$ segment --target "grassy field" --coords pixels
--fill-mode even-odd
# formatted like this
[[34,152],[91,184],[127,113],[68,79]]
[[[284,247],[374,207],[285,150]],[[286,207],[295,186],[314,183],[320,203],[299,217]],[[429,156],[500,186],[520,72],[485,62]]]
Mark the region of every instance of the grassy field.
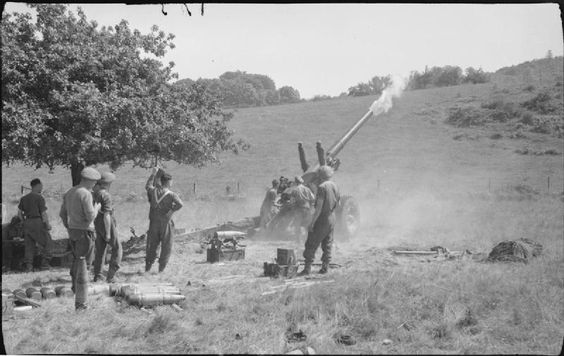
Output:
[[[368,122],[343,151],[341,169],[334,177],[343,193],[355,196],[361,205],[363,228],[353,241],[336,243],[335,261],[344,267],[332,270],[322,283],[303,288],[289,288],[273,294],[261,294],[285,282],[262,277],[262,263],[275,257],[277,247],[296,248],[300,255],[304,248],[295,242],[256,240],[247,242],[246,260],[220,265],[207,264],[199,246],[187,241],[177,241],[166,272],[142,276],[143,254],[128,256],[120,275],[122,281],[167,281],[179,286],[187,297],[180,312],[165,306],[148,312],[117,303],[112,299],[97,295],[90,299],[91,309],[81,314],[74,313],[72,299],[47,300],[42,308],[1,324],[7,353],[278,353],[309,345],[319,353],[457,353],[558,354],[562,347],[564,324],[564,252],[562,138],[530,131],[516,137],[510,124],[494,124],[464,129],[445,124],[450,107],[468,105],[478,106],[495,99],[521,101],[532,97],[542,89],[524,90],[529,83],[499,77],[491,83],[405,92],[389,113]],[[311,162],[317,139],[327,147],[366,111],[376,97],[362,97],[237,110],[231,125],[238,137],[246,138],[253,148],[237,156],[225,154],[221,165],[199,169],[167,163],[167,168],[175,178],[175,187],[187,204],[175,217],[176,226],[191,229],[257,215],[265,191],[273,177],[300,174],[296,143],[302,141]],[[500,241],[522,237],[532,238],[545,246],[543,255],[527,264],[490,264],[471,259],[452,261],[393,256],[388,250],[394,246],[427,249],[438,244],[451,249],[487,253]],[[67,237],[57,217],[61,195],[70,185],[70,173],[61,167],[52,172],[17,166],[2,169],[2,200],[13,215],[21,186],[34,177],[43,179],[55,238]],[[148,208],[143,187],[149,171],[126,166],[119,169],[112,189],[117,200],[116,215],[122,237],[129,238],[129,225],[139,233],[148,229]],[[36,284],[56,285],[70,282],[67,269],[47,272],[2,275],[2,288],[14,288]],[[284,334],[301,329],[307,336],[306,342],[288,343]],[[349,347],[335,342],[335,335],[342,333],[354,336],[356,344]],[[231,185],[235,191],[239,181],[240,199],[225,200],[225,185]],[[526,148],[536,151],[554,150],[557,155],[525,155],[514,152]],[[391,345],[382,345],[384,339],[392,340]],[[543,86],[555,85],[545,79]]]

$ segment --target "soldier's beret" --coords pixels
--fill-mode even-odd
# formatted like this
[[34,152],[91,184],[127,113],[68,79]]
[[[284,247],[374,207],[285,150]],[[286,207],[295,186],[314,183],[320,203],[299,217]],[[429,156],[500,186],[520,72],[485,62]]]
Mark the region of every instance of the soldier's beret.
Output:
[[101,183],[110,183],[114,181],[116,177],[113,173],[109,172],[105,172],[101,174],[101,179],[98,181]]
[[101,174],[95,169],[91,167],[85,167],[81,172],[81,177],[90,180],[98,181],[101,177]]

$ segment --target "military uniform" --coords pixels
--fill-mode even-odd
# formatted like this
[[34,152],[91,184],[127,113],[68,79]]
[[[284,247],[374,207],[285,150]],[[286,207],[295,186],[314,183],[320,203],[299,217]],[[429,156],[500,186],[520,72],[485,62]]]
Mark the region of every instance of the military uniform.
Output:
[[298,212],[298,223],[299,227],[308,227],[311,217],[311,204],[315,199],[315,197],[310,189],[302,184],[298,184],[300,185],[295,186],[291,193],[291,196],[294,201],[295,206]]
[[305,245],[305,250],[303,254],[306,266],[311,266],[314,260],[316,251],[320,244],[323,252],[321,259],[323,265],[327,268],[330,262],[333,242],[333,235],[336,219],[334,211],[336,208],[340,199],[340,194],[337,187],[334,182],[327,180],[318,186],[316,200],[316,206],[319,200],[323,200],[323,204],[321,207],[321,212],[314,224],[312,231],[309,232]]
[[147,184],[146,188],[149,200],[150,206],[149,218],[150,222],[147,236],[146,255],[146,266],[145,270],[149,271],[156,258],[156,254],[159,244],[162,244],[159,260],[159,273],[164,270],[170,257],[172,247],[174,231],[174,223],[171,217],[167,216],[169,212],[173,212],[178,210],[184,205],[177,194],[173,192],[151,184]]
[[276,188],[272,188],[268,190],[268,191],[265,197],[261,206],[260,213],[260,223],[259,225],[261,229],[265,229],[267,225],[272,219],[276,214],[278,209],[276,205],[275,205],[277,197],[277,192]]
[[[68,231],[71,250],[73,257],[73,262],[70,271],[72,282],[72,289],[75,294],[75,307],[77,310],[86,308],[86,300],[78,299],[78,274],[82,269],[86,267],[86,263],[91,257],[95,241],[95,236],[94,220],[97,214],[97,209],[94,205],[92,191],[88,183],[80,184],[72,188],[64,194],[63,201],[59,215]],[[101,178],[100,172],[90,167],[82,169],[81,178],[93,182]],[[81,292],[86,293],[87,287],[87,280],[85,284],[80,286]]]
[[26,271],[31,271],[33,267],[33,259],[36,252],[37,245],[39,245],[43,259],[42,263],[42,267],[47,269],[50,256],[50,252],[52,239],[50,233],[46,228],[42,218],[42,215],[47,209],[44,197],[40,194],[35,192],[31,192],[21,198],[19,203],[18,208],[23,214],[23,234],[25,249],[24,256],[24,260]]
[[[107,277],[107,282],[112,282],[116,272],[119,270],[122,257],[122,246],[119,240],[116,225],[116,221],[113,212],[112,198],[107,188],[103,187],[93,194],[95,202],[101,203],[101,207],[94,221],[95,230],[96,232],[94,268],[95,281],[102,278],[101,272],[105,258],[107,246],[109,245],[112,250]],[[110,233],[110,239],[106,240],[107,233],[104,218],[107,213],[111,214]],[[109,183],[113,182],[114,175],[102,174],[102,181]]]

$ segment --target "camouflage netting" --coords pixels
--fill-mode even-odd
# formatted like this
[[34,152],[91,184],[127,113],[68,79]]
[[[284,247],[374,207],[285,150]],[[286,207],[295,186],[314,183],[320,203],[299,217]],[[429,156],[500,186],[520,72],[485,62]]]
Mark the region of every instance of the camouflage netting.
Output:
[[522,238],[515,241],[505,241],[500,243],[493,248],[486,261],[493,262],[520,262],[527,263],[533,257],[541,255],[543,247],[541,244],[526,238]]

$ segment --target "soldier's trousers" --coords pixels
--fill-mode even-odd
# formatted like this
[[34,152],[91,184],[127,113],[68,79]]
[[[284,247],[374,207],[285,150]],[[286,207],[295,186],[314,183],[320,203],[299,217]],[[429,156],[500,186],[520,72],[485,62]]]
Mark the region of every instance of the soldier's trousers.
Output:
[[169,260],[172,248],[172,244],[174,229],[174,223],[171,218],[169,221],[164,218],[150,218],[149,230],[147,235],[146,254],[146,272],[150,269],[156,258],[157,250],[160,244],[161,248],[159,259],[159,272],[162,272],[165,268]]
[[77,269],[79,261],[82,258],[88,260],[92,254],[96,236],[94,231],[86,230],[72,229],[68,229],[70,246],[71,246],[71,251],[73,255],[73,262],[70,271],[72,282],[72,288],[73,292],[76,292],[76,287]]
[[93,264],[93,271],[95,276],[100,276],[105,259],[107,246],[110,246],[112,252],[109,264],[108,279],[111,279],[118,270],[119,270],[123,252],[121,243],[119,240],[115,220],[112,215],[110,239],[107,243],[105,240],[106,232],[103,223],[103,219],[99,222],[95,222],[96,229],[95,252],[95,256]]
[[33,266],[33,260],[38,245],[44,261],[50,258],[51,238],[49,231],[45,230],[44,224],[41,218],[32,218],[30,219],[26,219],[23,223],[23,230],[25,251],[24,254],[24,262],[26,266]]
[[333,241],[333,237],[335,222],[334,214],[328,217],[319,217],[315,223],[312,231],[309,232],[305,245],[305,250],[303,254],[306,264],[312,264],[315,258],[315,252],[321,243],[322,253],[321,261],[324,263],[330,264]]

